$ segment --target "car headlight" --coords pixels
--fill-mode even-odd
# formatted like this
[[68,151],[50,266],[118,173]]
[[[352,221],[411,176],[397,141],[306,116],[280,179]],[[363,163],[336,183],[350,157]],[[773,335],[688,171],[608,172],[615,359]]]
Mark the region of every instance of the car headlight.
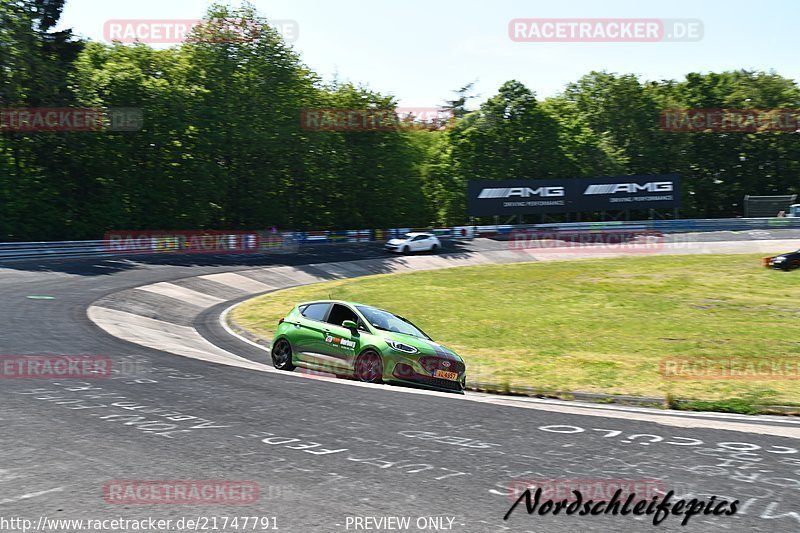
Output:
[[394,350],[406,353],[413,354],[419,353],[419,351],[416,347],[400,342],[392,340],[386,340],[387,344]]
[[783,262],[784,262],[786,258],[784,257],[777,257],[772,260],[776,263]]

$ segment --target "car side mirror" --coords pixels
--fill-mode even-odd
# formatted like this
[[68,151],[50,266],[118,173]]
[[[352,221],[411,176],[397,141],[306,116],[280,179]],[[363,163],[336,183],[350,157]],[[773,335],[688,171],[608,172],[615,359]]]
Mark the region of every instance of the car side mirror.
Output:
[[342,326],[350,330],[357,330],[358,328],[357,323],[351,320],[345,320],[342,322]]

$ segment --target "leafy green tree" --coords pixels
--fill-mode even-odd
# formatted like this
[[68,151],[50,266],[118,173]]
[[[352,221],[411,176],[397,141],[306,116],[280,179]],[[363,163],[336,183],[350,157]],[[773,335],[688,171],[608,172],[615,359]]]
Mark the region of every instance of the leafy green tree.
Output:
[[[0,3],[0,108],[53,106],[64,107],[72,105],[66,78],[72,63],[84,44],[73,39],[71,31],[52,32],[63,8],[64,0],[16,0]],[[67,140],[63,134],[36,134],[5,132],[0,139],[0,239],[34,239],[66,237],[62,212],[69,201],[59,192],[65,169],[60,164],[69,152]]]
[[634,75],[593,72],[568,85],[560,95],[541,101],[519,81],[509,80],[472,112],[466,105],[475,97],[472,84],[463,85],[443,106],[455,119],[427,128],[407,117],[395,129],[319,131],[300,122],[304,110],[337,109],[397,113],[397,100],[351,82],[324,84],[249,3],[237,8],[215,4],[185,44],[159,51],[145,45],[87,43],[74,39],[70,31],[54,32],[64,0],[6,0],[0,8],[0,107],[73,106],[140,109],[144,120],[139,132],[3,133],[0,137],[0,240],[96,238],[109,229],[151,229],[250,228],[333,229],[451,224],[466,222],[466,184],[469,179],[549,178],[679,172],[684,178],[684,217],[740,216],[743,195],[800,193],[800,144],[797,133],[672,133],[661,128],[661,112],[673,108],[799,108],[800,92],[795,82],[772,72],[689,73],[683,80],[642,81]]

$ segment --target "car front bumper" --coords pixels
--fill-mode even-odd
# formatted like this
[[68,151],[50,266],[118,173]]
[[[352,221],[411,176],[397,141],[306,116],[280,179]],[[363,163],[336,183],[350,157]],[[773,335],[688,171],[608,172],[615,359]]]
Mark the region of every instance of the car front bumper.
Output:
[[464,394],[464,384],[461,382],[452,381],[439,378],[434,378],[429,376],[415,375],[414,379],[392,377],[394,378],[384,380],[385,382],[430,390],[460,394]]
[[451,380],[433,376],[435,369],[428,369],[423,367],[418,361],[414,361],[410,359],[403,358],[402,360],[396,360],[392,368],[384,377],[384,381],[401,384],[433,390],[459,393],[463,393],[465,387],[466,377],[466,372],[463,363],[456,373],[458,376],[457,380]]
[[384,249],[385,250],[389,252],[400,252],[405,245],[403,244],[387,244],[389,243],[385,244]]

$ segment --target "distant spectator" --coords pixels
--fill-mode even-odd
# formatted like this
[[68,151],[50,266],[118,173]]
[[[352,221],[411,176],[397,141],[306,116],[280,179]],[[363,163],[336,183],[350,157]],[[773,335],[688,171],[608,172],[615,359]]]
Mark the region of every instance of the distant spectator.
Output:
[[786,217],[786,214],[784,210],[782,210],[778,212],[777,217]]

